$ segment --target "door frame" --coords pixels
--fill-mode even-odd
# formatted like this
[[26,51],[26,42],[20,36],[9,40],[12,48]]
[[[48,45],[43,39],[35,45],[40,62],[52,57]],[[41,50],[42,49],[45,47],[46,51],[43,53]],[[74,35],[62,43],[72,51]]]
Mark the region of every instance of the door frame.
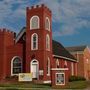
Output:
[[[32,65],[35,64],[37,65],[37,71],[38,73],[36,78],[38,79],[39,77],[39,64],[38,60],[34,59],[33,59],[30,64],[30,71],[32,74]],[[33,77],[32,76],[32,78],[33,78]]]

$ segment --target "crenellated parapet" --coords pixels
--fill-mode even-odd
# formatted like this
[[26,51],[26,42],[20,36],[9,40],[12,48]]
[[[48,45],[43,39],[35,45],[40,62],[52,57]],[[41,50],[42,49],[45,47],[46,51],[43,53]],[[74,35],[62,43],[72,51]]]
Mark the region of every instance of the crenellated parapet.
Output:
[[51,11],[46,5],[42,4],[40,5],[36,5],[29,7],[27,7],[27,11],[31,10],[44,8],[45,9],[51,13]]
[[4,28],[0,28],[0,34],[5,34],[12,35],[10,34],[15,35],[15,32],[11,31],[8,29]]

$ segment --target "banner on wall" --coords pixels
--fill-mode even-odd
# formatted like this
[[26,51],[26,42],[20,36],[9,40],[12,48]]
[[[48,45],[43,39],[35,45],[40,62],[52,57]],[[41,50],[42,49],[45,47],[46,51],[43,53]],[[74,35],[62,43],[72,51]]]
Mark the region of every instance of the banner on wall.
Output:
[[19,76],[19,81],[32,81],[32,73],[20,73]]

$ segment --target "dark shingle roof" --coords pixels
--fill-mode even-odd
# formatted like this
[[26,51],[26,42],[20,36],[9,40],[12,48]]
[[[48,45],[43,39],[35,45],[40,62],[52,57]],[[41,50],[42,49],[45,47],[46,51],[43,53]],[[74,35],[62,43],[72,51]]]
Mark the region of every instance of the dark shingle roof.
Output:
[[84,49],[88,46],[83,45],[85,46],[78,46],[66,47],[67,50],[71,52],[80,51],[84,51]]
[[75,60],[76,60],[73,55],[72,55],[64,48],[62,44],[58,42],[53,40],[53,44],[52,42],[53,48],[53,54],[56,55],[68,58]]

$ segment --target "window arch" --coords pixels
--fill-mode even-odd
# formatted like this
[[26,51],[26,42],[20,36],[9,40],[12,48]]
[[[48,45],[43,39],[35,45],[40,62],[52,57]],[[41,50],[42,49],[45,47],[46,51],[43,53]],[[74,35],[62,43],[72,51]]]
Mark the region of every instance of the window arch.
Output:
[[67,68],[67,61],[65,60],[64,64],[64,68]]
[[22,72],[22,61],[20,57],[16,56],[12,58],[11,63],[11,75],[16,75]]
[[59,68],[59,60],[57,58],[56,63],[56,68]]
[[30,22],[30,29],[38,29],[39,27],[39,21],[40,21],[38,16],[34,15],[36,16],[31,17]]
[[50,58],[48,58],[47,63],[47,75],[50,75]]
[[38,36],[35,32],[33,35],[32,33],[31,40],[31,50],[37,50],[38,48]]
[[45,22],[45,29],[50,31],[50,21],[48,17],[46,17]]
[[46,36],[46,49],[49,50],[50,50],[50,38],[48,34]]

